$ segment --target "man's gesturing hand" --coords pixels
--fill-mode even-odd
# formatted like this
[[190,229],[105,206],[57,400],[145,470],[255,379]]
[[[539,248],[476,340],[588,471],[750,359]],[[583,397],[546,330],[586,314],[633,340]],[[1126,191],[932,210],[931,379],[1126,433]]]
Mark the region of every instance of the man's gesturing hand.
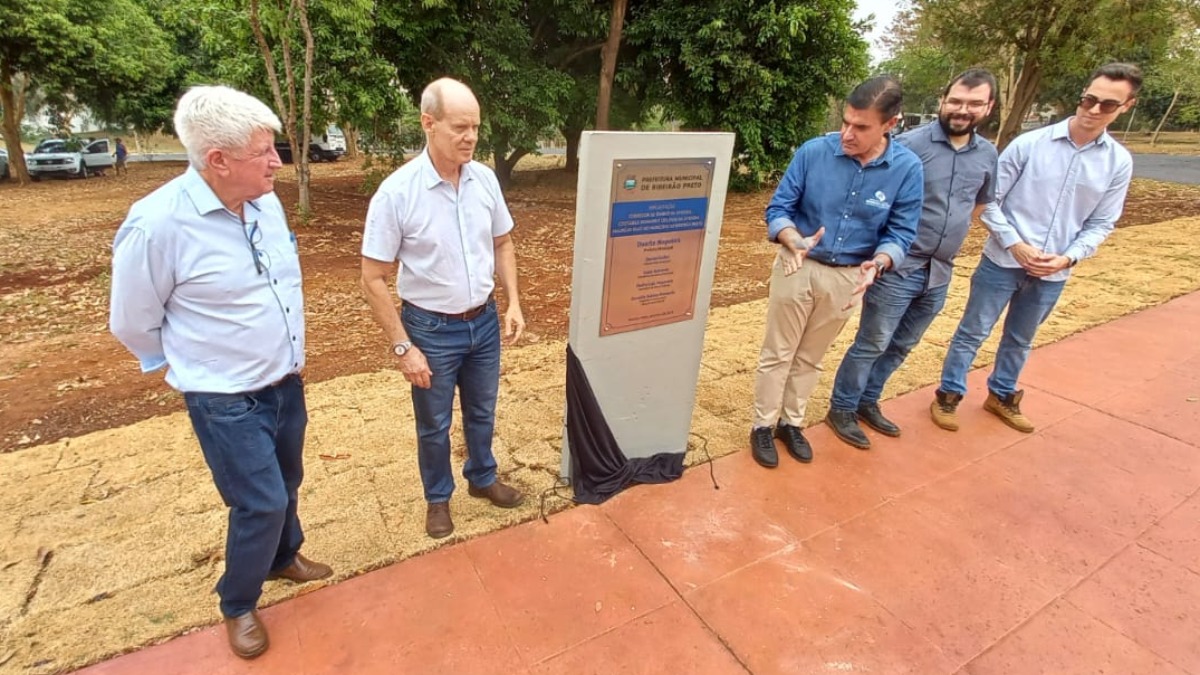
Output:
[[786,228],[780,232],[777,238],[783,248],[780,253],[785,276],[790,276],[800,269],[806,256],[811,249],[816,246],[824,234],[825,229],[822,225],[815,234],[810,237],[803,237],[798,230],[792,227]]

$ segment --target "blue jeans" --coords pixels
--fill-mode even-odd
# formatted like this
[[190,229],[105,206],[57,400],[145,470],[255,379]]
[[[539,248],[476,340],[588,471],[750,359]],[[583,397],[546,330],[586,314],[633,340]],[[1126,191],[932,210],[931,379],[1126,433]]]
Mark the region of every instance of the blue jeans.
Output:
[[430,389],[412,388],[412,398],[418,437],[418,460],[426,501],[432,503],[449,502],[455,486],[451,462],[450,434],[455,388],[458,388],[468,454],[462,474],[473,487],[485,488],[495,483],[497,466],[492,449],[496,403],[499,383],[501,341],[498,315],[494,301],[489,301],[485,310],[475,318],[467,320],[449,318],[405,303],[401,311],[401,319],[411,340],[425,356],[432,374]]
[[1006,396],[1017,391],[1017,382],[1029,354],[1038,328],[1050,314],[1060,297],[1065,281],[1046,281],[1030,275],[1020,268],[1003,268],[984,256],[972,278],[970,295],[963,315],[948,350],[942,371],[941,392],[965,394],[967,374],[982,343],[988,336],[1006,306],[1008,310],[988,387],[990,391],[1000,396]]
[[857,335],[838,368],[832,392],[831,408],[840,411],[854,411],[862,404],[878,403],[887,381],[921,339],[923,335],[945,304],[948,285],[927,289],[928,269],[920,269],[903,277],[894,273],[884,274],[867,291],[864,297],[862,314]]
[[255,609],[268,573],[290,566],[304,539],[297,511],[297,493],[303,479],[302,453],[308,418],[303,383],[299,375],[290,375],[278,384],[255,391],[236,394],[184,393],[192,424],[216,486],[225,504],[230,508],[226,546],[225,571],[217,585],[222,615],[233,618]]

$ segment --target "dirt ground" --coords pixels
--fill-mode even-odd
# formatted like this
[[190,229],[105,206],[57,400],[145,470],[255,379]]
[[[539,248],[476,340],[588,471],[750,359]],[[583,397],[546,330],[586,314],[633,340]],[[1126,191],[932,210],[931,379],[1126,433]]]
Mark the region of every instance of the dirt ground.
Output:
[[[56,672],[217,620],[211,587],[220,571],[224,513],[182,413],[181,399],[162,383],[160,374],[141,376],[132,358],[106,332],[109,242],[129,204],[181,170],[181,165],[132,165],[129,176],[0,188],[0,450],[0,588],[0,672]],[[305,274],[309,342],[310,428],[302,509],[313,557],[334,563],[338,580],[432,548],[421,532],[421,498],[415,470],[411,406],[357,287],[358,250],[366,204],[360,168],[349,163],[315,166],[314,221],[297,227]],[[496,452],[511,481],[536,494],[554,484],[561,433],[564,339],[566,335],[574,212],[574,179],[535,162],[510,192],[530,337],[505,355]],[[1136,180],[1121,226],[1098,258],[1079,268],[1062,303],[1039,337],[1043,343],[1200,287],[1200,273],[1190,261],[1200,227],[1200,189]],[[742,448],[772,249],[763,239],[761,214],[770,193],[728,197],[693,427],[696,442],[717,456]],[[946,311],[889,386],[888,397],[933,382],[983,240],[979,230],[968,241]],[[456,540],[537,516],[538,499],[515,512],[497,513],[465,498],[455,500]],[[263,599],[272,603],[307,589],[272,583]],[[854,333],[852,323],[829,353],[832,367]],[[828,382],[815,395],[810,418],[823,416]],[[284,179],[278,188],[286,203],[295,199],[295,187]],[[986,346],[979,363],[991,360]]]
[[[23,189],[0,183],[0,453],[182,410],[182,398],[163,384],[160,374],[141,376],[132,358],[106,331],[111,239],[130,204],[182,170],[179,164],[131,164],[129,176],[42,182]],[[361,229],[369,195],[361,193],[362,175],[356,164],[317,164],[312,194],[316,217],[307,225],[296,225],[304,270],[309,342],[307,377],[312,382],[389,367],[389,355],[357,286]],[[523,301],[529,327],[528,343],[566,337],[574,211],[574,177],[556,169],[520,171],[508,198],[515,218]],[[769,192],[728,196],[712,300],[714,308],[765,297],[770,247],[763,240],[762,214]],[[1140,225],[1200,213],[1200,188],[1136,180],[1120,226]],[[283,178],[278,189],[285,203],[295,203],[295,185]],[[530,162],[532,166],[554,164],[555,157]]]

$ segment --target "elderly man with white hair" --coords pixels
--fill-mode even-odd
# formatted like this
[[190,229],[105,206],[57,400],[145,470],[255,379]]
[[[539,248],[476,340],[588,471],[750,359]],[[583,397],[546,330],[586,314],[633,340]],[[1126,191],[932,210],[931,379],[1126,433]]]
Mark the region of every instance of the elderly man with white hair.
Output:
[[297,244],[274,188],[274,174],[282,165],[273,143],[281,121],[265,104],[246,93],[220,86],[191,88],[179,101],[174,120],[176,132],[187,151],[191,168],[133,205],[114,240],[110,330],[139,360],[143,373],[166,368],[166,383],[183,393],[191,421],[218,491],[229,510],[224,574],[216,585],[232,651],[241,658],[254,658],[268,649],[268,635],[256,611],[264,580],[280,578],[302,583],[331,576],[331,568],[299,554],[304,538],[297,512],[298,490],[303,478],[303,449],[307,416],[301,371],[305,364],[303,300]]

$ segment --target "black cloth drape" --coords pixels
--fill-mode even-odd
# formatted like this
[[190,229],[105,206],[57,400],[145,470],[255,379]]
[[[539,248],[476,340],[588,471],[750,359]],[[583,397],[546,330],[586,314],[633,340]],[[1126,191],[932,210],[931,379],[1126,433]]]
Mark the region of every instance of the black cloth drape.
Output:
[[571,479],[576,501],[598,505],[631,485],[641,483],[664,483],[678,479],[682,474],[686,447],[676,452],[663,452],[644,458],[627,459],[618,445],[602,412],[580,361],[568,344],[567,351],[566,401],[567,410],[566,421],[571,467]]

